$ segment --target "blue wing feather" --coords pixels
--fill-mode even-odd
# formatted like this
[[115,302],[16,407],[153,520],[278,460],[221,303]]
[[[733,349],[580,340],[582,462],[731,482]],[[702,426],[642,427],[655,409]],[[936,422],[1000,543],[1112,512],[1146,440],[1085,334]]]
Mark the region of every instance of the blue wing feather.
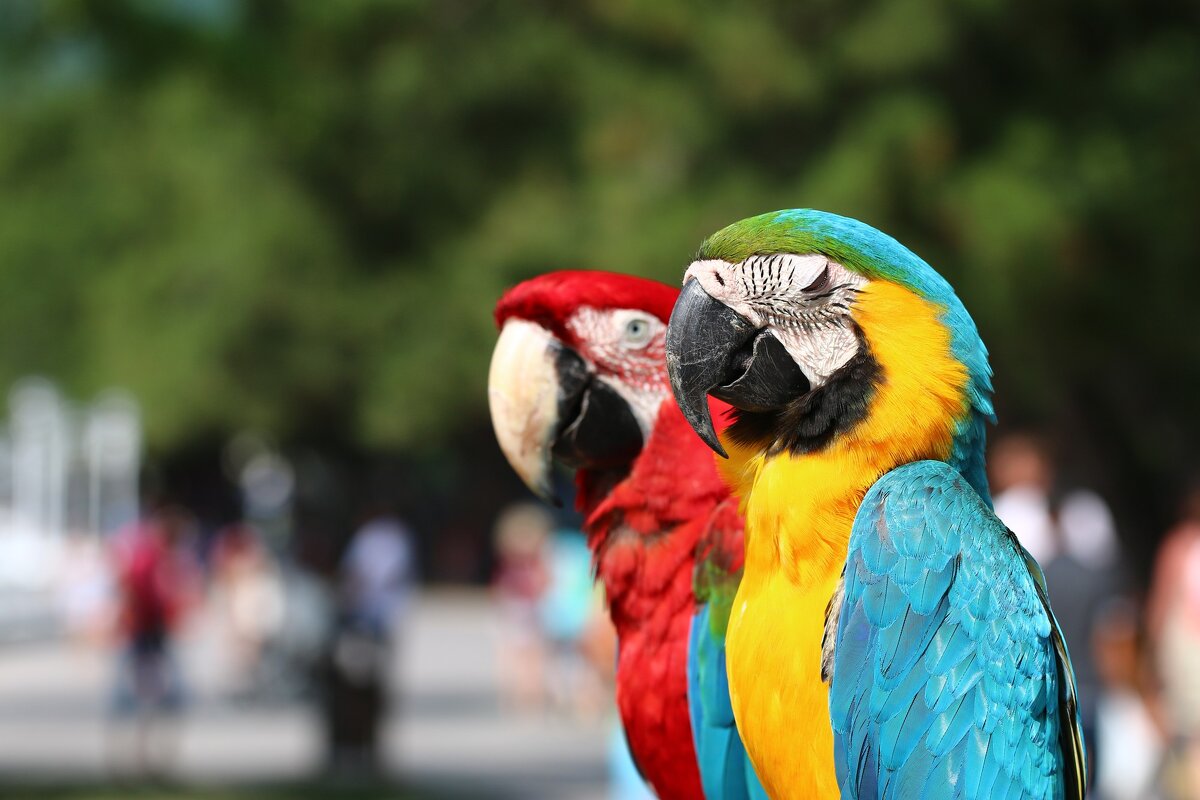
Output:
[[709,605],[703,604],[693,618],[688,668],[689,674],[689,699],[696,750],[705,796],[709,798],[729,798],[733,800],[766,800],[767,796],[757,779],[735,725],[726,675],[724,641],[713,629]]
[[1082,755],[1070,665],[1046,600],[1040,573],[986,503],[951,466],[940,462],[920,462],[899,467],[878,480],[862,501],[851,536],[831,674],[830,701],[839,784],[844,798],[1037,798],[1047,800],[1082,797]]

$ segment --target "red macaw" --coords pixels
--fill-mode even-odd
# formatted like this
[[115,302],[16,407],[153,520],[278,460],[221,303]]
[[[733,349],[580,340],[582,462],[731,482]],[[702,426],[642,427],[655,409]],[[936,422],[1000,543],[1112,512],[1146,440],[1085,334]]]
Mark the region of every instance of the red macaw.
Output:
[[[724,674],[724,626],[742,562],[742,520],[705,444],[694,434],[672,397],[664,356],[666,326],[679,290],[649,280],[611,273],[577,271],[549,273],[514,287],[497,304],[496,321],[501,330],[489,375],[489,399],[498,440],[514,469],[537,494],[549,498],[552,459],[575,469],[578,506],[618,637],[617,702],[629,746],[642,775],[661,798],[738,797],[759,788],[734,727]],[[718,420],[724,417],[724,405],[711,401]]]

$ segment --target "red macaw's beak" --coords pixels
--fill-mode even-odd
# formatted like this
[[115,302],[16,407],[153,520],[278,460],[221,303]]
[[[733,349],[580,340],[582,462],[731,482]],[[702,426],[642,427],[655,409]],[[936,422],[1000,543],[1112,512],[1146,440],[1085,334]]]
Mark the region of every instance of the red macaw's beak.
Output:
[[538,496],[557,505],[562,505],[553,490],[552,461],[556,460],[572,469],[606,469],[629,464],[642,448],[642,431],[628,403],[608,384],[596,377],[578,354],[537,323],[514,317],[505,322],[494,351],[489,372],[488,396],[493,425],[500,448],[522,481]]

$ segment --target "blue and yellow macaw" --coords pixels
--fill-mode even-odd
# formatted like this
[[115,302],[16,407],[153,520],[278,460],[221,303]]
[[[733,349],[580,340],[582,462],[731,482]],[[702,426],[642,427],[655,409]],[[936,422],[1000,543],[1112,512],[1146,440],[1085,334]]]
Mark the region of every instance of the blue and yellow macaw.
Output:
[[[890,237],[858,221],[813,210],[787,210],[743,220],[709,237],[688,269],[667,333],[667,361],[677,401],[698,434],[722,456],[724,473],[739,496],[746,521],[744,572],[729,614],[726,655],[732,710],[757,774],[773,798],[1082,798],[1085,780],[1072,670],[1036,564],[992,512],[984,466],[985,422],[994,420],[988,355],[971,318],[947,282],[919,257]],[[706,394],[733,405],[736,418],[718,438],[709,416]]]

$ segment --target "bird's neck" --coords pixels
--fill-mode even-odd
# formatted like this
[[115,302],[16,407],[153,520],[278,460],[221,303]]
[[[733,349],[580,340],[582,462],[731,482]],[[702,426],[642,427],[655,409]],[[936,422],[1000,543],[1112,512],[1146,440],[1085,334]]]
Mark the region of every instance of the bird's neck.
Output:
[[691,604],[692,595],[691,579],[697,542],[713,509],[728,497],[729,490],[714,467],[712,454],[691,429],[675,404],[668,402],[663,404],[651,435],[627,475],[616,481],[597,501],[582,509],[586,515],[585,529],[595,561],[597,579],[603,582],[615,623],[635,625],[668,597],[674,598],[668,605]]

